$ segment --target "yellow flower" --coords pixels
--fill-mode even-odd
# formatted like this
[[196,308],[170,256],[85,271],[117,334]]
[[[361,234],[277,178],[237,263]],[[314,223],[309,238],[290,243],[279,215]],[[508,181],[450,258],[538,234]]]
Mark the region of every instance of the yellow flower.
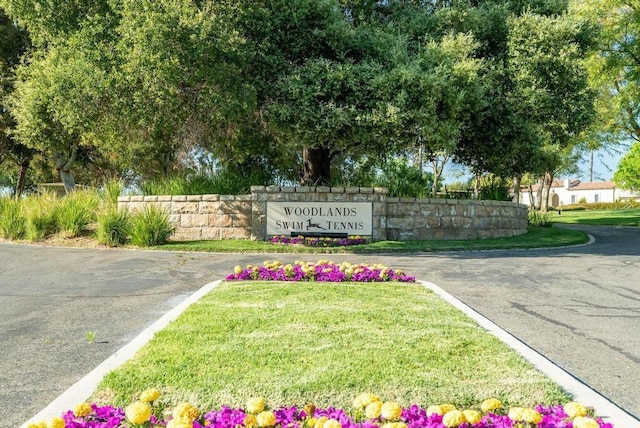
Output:
[[492,411],[497,410],[502,408],[502,403],[499,399],[491,398],[486,400],[481,403],[481,411],[485,413]]
[[192,422],[200,415],[196,407],[189,403],[185,402],[177,405],[174,409],[172,413],[173,419],[184,420]]
[[314,413],[316,409],[316,406],[312,403],[307,403],[303,408],[303,409],[307,416],[313,416]]
[[77,417],[84,417],[90,415],[93,411],[93,410],[90,404],[86,403],[81,403],[77,405],[76,405],[73,411],[73,414]]
[[382,424],[382,428],[407,428],[407,427],[406,423],[402,422],[388,422],[383,425]]
[[234,271],[235,274],[239,274],[243,271],[242,267],[238,265],[239,266],[235,266]]
[[151,408],[145,403],[138,401],[131,404],[125,408],[125,415],[128,421],[134,424],[142,424],[150,419],[151,415]]
[[29,423],[27,426],[27,428],[46,428],[46,422],[42,421],[35,423]]
[[573,427],[576,428],[599,428],[599,425],[597,421],[591,418],[587,417],[577,416],[573,421]]
[[442,423],[447,427],[457,427],[462,424],[466,422],[464,415],[461,411],[457,410],[451,410],[443,416]]
[[255,414],[257,414],[263,411],[264,410],[266,405],[265,400],[263,397],[256,397],[248,400],[246,405],[247,411],[247,412]]
[[340,422],[338,420],[334,419],[329,419],[323,424],[323,428],[342,428],[342,426]]
[[566,414],[572,419],[578,417],[582,417],[587,416],[587,410],[581,403],[577,402],[569,402],[564,405],[563,408]]
[[455,406],[451,404],[443,404],[441,405],[433,405],[428,407],[426,411],[428,417],[429,416],[433,414],[443,415],[450,411],[455,410]]
[[173,419],[168,422],[166,426],[166,428],[193,428],[193,422],[189,420],[183,419],[178,419]]
[[256,416],[252,414],[247,414],[249,415],[246,415],[243,421],[243,425],[246,427],[253,427],[258,425],[258,422]]
[[431,405],[433,406],[429,406],[426,411],[427,416],[429,416],[433,414],[443,415],[444,414],[442,411],[441,406],[437,405]]
[[382,405],[381,412],[381,416],[386,420],[394,420],[399,419],[402,413],[402,407],[396,402],[386,402]]
[[366,418],[370,419],[374,419],[380,417],[382,411],[383,403],[380,401],[374,401],[367,405],[365,409],[365,414]]
[[454,405],[450,404],[441,404],[440,407],[442,411],[441,415],[442,414],[443,415],[449,412],[449,411],[456,410],[456,408]]
[[54,417],[47,421],[46,426],[46,428],[65,428],[65,422],[63,418],[59,417]]
[[464,416],[466,421],[471,424],[475,424],[481,421],[482,416],[480,412],[473,410],[465,410],[462,412]]
[[530,408],[527,408],[523,410],[523,420],[526,422],[536,425],[542,422],[542,416],[539,412],[534,409]]
[[323,428],[324,423],[329,419],[328,417],[324,416],[321,417],[315,420],[314,428]]
[[312,417],[307,420],[307,426],[311,427],[315,427],[317,420],[315,417]]
[[155,388],[151,388],[151,389],[146,390],[141,394],[140,399],[141,401],[146,402],[152,402],[156,400],[160,397],[161,394],[159,390]]
[[380,397],[370,393],[365,393],[361,394],[355,398],[353,404],[355,408],[366,408],[370,403],[380,401]]
[[259,426],[262,427],[268,427],[275,426],[276,422],[276,419],[274,413],[270,411],[261,411],[257,416],[257,421]]
[[524,421],[524,409],[521,407],[513,407],[509,409],[508,416],[512,421]]

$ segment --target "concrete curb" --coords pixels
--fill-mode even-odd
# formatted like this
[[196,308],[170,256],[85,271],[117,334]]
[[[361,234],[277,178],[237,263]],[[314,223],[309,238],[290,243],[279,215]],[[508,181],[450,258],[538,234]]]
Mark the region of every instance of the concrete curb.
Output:
[[68,410],[72,409],[78,404],[83,402],[93,393],[104,376],[134,356],[139,349],[152,339],[154,335],[180,316],[186,309],[220,284],[222,280],[218,280],[205,285],[195,292],[148,327],[131,341],[113,354],[93,370],[73,385],[41,411],[23,424],[20,428],[27,428],[28,423],[34,423],[54,417],[59,416]]
[[607,422],[613,424],[615,428],[640,428],[640,421],[622,409],[605,397],[589,387],[581,381],[506,331],[461,301],[434,284],[424,281],[417,281],[439,296],[444,300],[474,320],[483,328],[513,349],[541,372],[556,382],[566,391],[572,395],[573,399],[595,409],[597,415]]
[[[554,380],[577,400],[586,405],[594,407],[598,415],[608,422],[613,424],[615,428],[640,428],[640,422],[635,418],[567,372],[476,311],[434,284],[424,281],[417,281],[475,321],[483,328],[520,354],[540,371]],[[34,423],[57,416],[83,402],[93,393],[104,376],[128,360],[158,332],[180,316],[186,309],[220,284],[221,280],[206,284],[164,315],[80,380],[73,385],[41,411],[23,424],[20,428],[27,428],[28,423]]]

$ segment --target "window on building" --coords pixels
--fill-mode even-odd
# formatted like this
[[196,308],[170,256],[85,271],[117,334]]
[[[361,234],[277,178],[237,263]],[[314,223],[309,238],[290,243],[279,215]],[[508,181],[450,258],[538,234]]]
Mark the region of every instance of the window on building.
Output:
[[594,202],[597,203],[600,201],[600,196],[599,194],[595,194],[594,197]]
[[571,204],[575,204],[576,202],[576,195],[571,195]]

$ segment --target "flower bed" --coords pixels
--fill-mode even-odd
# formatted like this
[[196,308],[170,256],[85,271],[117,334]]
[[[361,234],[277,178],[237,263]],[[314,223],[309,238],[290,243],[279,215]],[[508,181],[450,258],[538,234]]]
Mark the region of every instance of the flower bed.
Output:
[[[384,402],[374,394],[361,394],[354,400],[352,409],[331,408],[317,408],[311,404],[300,407],[295,406],[268,409],[263,398],[250,399],[244,408],[237,408],[224,406],[217,410],[202,412],[189,403],[172,404],[163,402],[157,389],[151,389],[141,393],[138,400],[125,408],[82,403],[62,415],[43,422],[27,425],[27,428],[163,428],[271,428],[527,428],[613,428],[612,424],[594,416],[593,411],[576,402],[550,406],[539,404],[532,408],[516,407],[504,408],[498,399],[489,399],[465,409],[459,409],[449,403],[424,407],[415,404],[405,407],[395,402]],[[337,264],[323,260],[316,262],[297,262],[285,265],[279,262],[265,262],[263,266],[236,267],[233,274],[228,275],[226,280],[364,282],[395,281],[414,282],[416,278],[380,265],[353,264],[347,263]]]
[[219,410],[202,413],[190,403],[181,403],[171,408],[164,408],[159,401],[160,391],[154,389],[142,392],[140,399],[125,408],[82,403],[62,415],[40,423],[30,424],[27,428],[114,428],[118,427],[215,428],[259,427],[316,428],[487,428],[614,428],[610,424],[590,415],[589,411],[580,403],[572,402],[562,405],[548,406],[538,405],[533,408],[512,407],[506,410],[498,399],[489,399],[478,405],[476,409],[457,409],[451,404],[436,405],[425,408],[415,405],[403,408],[397,402],[384,402],[374,394],[363,394],[355,398],[351,411],[337,408],[316,408],[312,403],[302,407],[286,407],[268,410],[264,399],[260,397],[249,400],[244,409],[224,406]]
[[245,268],[236,265],[233,273],[227,276],[225,280],[237,280],[284,281],[306,281],[329,282],[379,282],[386,281],[415,282],[415,277],[406,275],[401,270],[393,270],[381,265],[374,265],[345,263],[337,264],[324,260],[316,262],[307,262],[297,261],[293,264],[284,265],[277,261],[272,262],[266,261],[263,266],[250,265]]
[[320,237],[305,237],[301,236],[295,237],[289,237],[283,235],[279,236],[275,236],[270,239],[270,242],[281,245],[301,245],[315,247],[332,247],[347,246],[360,245],[369,243],[369,239],[358,236],[351,236],[344,238]]

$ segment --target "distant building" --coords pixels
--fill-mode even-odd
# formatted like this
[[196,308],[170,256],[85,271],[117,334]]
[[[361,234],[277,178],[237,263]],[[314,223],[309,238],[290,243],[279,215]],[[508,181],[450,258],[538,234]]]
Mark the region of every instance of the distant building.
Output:
[[[564,179],[566,180],[554,180],[551,185],[549,197],[549,206],[556,208],[563,205],[577,204],[581,201],[585,201],[588,203],[593,203],[612,202],[628,200],[640,200],[640,193],[624,189],[617,188],[614,182],[583,182],[576,180]],[[531,200],[528,187],[522,187],[520,194],[520,203],[527,205],[531,205]],[[537,194],[538,184],[532,186],[534,204],[537,204]]]

